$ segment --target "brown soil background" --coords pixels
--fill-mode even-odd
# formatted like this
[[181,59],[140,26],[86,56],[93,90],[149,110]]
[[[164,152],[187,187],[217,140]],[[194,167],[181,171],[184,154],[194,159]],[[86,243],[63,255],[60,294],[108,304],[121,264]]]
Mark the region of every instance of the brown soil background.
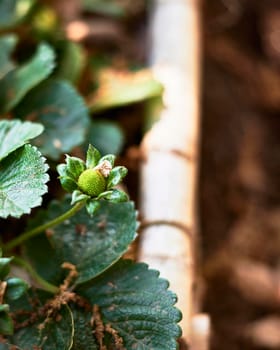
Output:
[[203,11],[203,91],[202,112],[201,159],[199,194],[199,201],[202,259],[202,273],[205,281],[204,310],[210,314],[212,319],[212,331],[211,350],[243,350],[280,349],[280,137],[280,1],[237,0],[233,1],[209,0],[204,2]]

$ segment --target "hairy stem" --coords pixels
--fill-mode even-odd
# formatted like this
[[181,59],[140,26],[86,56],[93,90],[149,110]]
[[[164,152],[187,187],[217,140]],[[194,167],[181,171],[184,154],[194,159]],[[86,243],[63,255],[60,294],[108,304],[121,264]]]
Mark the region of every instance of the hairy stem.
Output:
[[34,280],[35,282],[39,284],[42,289],[49,292],[53,294],[55,294],[59,292],[59,288],[56,286],[52,284],[51,284],[41,277],[26,260],[24,260],[19,257],[14,257],[13,259],[13,263],[24,268],[30,275]]
[[84,207],[85,203],[86,202],[79,202],[66,212],[65,213],[50,221],[34,228],[21,234],[21,235],[10,241],[2,247],[5,252],[6,252],[19,245],[31,238],[50,228],[51,228],[63,222],[71,217],[77,213],[80,209]]

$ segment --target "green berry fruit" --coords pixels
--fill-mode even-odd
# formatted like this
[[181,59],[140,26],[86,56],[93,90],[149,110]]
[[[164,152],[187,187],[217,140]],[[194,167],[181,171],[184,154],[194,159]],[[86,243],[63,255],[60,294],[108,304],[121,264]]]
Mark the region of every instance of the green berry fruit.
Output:
[[79,177],[78,180],[78,186],[82,192],[93,197],[95,197],[105,191],[106,187],[106,181],[104,177],[100,172],[99,170],[92,169],[88,169],[84,171],[83,171]]

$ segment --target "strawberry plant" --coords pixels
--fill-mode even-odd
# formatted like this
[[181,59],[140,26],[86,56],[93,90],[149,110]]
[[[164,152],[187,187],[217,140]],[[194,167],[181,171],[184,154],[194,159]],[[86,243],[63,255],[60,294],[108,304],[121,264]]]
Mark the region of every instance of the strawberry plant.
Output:
[[[103,350],[107,349],[148,350],[177,350],[177,339],[180,335],[180,313],[174,306],[177,297],[168,289],[168,282],[160,278],[158,272],[149,268],[145,263],[138,263],[122,258],[135,238],[138,226],[137,215],[134,204],[120,186],[127,173],[127,168],[115,164],[115,156],[108,151],[108,142],[104,143],[104,138],[113,136],[117,139],[110,149],[119,150],[122,136],[113,123],[92,121],[91,114],[96,110],[101,110],[154,96],[161,92],[161,85],[148,79],[146,86],[142,78],[136,81],[133,89],[122,80],[115,82],[100,98],[98,93],[88,99],[88,105],[73,84],[80,75],[83,64],[76,64],[75,72],[68,69],[67,60],[69,55],[82,56],[82,47],[56,38],[56,33],[44,27],[45,42],[41,42],[42,30],[33,25],[35,32],[30,51],[27,56],[19,30],[9,31],[30,22],[34,24],[38,14],[42,15],[46,8],[36,5],[36,1],[0,1],[0,112],[0,207],[1,229],[0,280],[0,350],[16,349]],[[95,147],[95,141],[103,148],[100,153]],[[117,91],[120,95],[120,100],[115,98]]]

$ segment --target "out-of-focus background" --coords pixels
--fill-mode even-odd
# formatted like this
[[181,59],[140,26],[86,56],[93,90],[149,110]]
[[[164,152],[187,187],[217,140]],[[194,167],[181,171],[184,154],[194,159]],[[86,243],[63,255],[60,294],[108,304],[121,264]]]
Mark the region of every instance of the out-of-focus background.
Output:
[[272,0],[205,0],[203,6],[203,79],[201,168],[200,185],[200,222],[202,235],[204,274],[206,279],[205,310],[210,313],[212,320],[212,350],[243,350],[280,349],[280,180],[280,16],[280,2]]

